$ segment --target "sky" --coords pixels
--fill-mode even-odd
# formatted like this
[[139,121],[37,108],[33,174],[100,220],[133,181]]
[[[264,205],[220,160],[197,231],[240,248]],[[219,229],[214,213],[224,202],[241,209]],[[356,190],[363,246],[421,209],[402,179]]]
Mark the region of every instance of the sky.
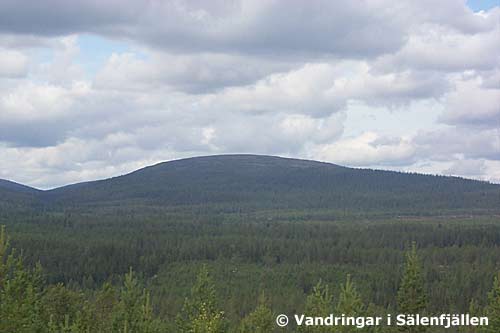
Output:
[[43,189],[120,175],[154,163],[193,156],[235,153],[265,154],[325,161],[348,166],[458,176],[500,183],[500,1],[428,0],[313,1],[295,0],[168,1],[150,0],[50,0],[30,1],[2,0],[0,4],[0,177]]

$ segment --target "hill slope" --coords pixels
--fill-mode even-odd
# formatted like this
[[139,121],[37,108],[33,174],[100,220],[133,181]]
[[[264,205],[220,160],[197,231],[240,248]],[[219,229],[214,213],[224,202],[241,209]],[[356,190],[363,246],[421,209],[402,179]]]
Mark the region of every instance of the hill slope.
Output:
[[126,175],[104,180],[71,185],[44,192],[41,197],[46,204],[60,206],[125,206],[129,205],[154,206],[215,206],[230,210],[246,208],[257,209],[329,209],[353,211],[371,211],[411,213],[435,210],[475,210],[498,211],[500,207],[500,185],[452,177],[434,176],[362,169],[354,169],[321,162],[256,155],[222,155],[183,159],[162,163],[141,169]]
[[26,209],[26,207],[32,206],[34,203],[38,201],[38,195],[42,193],[42,191],[20,184],[11,181],[0,179],[0,210],[15,209],[21,210]]

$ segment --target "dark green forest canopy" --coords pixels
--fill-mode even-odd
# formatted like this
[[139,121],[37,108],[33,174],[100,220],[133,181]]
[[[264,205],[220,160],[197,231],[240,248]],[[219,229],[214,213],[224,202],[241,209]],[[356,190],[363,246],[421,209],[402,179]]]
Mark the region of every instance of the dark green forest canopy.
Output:
[[[433,298],[431,304],[437,308],[451,306],[462,309],[466,307],[470,298],[483,299],[491,283],[490,278],[499,267],[500,221],[496,218],[403,220],[383,221],[292,221],[249,221],[244,218],[212,216],[202,220],[182,219],[176,216],[153,219],[122,217],[109,219],[96,216],[76,217],[58,217],[40,215],[31,220],[19,220],[9,225],[12,235],[12,244],[18,248],[23,248],[27,261],[33,264],[40,260],[51,283],[64,282],[93,288],[110,278],[124,274],[131,267],[148,278],[157,276],[158,287],[166,293],[161,298],[175,308],[182,297],[181,291],[200,263],[207,263],[219,274],[221,291],[238,298],[252,297],[263,285],[269,292],[294,296],[297,301],[321,278],[327,281],[336,282],[348,273],[361,280],[360,287],[370,300],[385,305],[393,303],[405,247],[415,240],[419,245]],[[244,302],[233,308],[246,307]],[[288,306],[284,297],[282,306]]]

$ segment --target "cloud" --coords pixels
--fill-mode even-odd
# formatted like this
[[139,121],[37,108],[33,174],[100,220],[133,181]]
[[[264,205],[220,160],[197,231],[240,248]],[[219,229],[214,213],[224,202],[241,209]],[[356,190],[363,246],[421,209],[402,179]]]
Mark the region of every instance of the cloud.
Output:
[[461,127],[453,128],[430,131],[421,131],[414,137],[413,142],[418,148],[420,156],[425,156],[440,161],[448,160],[460,157],[471,159],[483,158],[490,160],[500,160],[500,134],[497,128],[478,131],[474,129]]
[[486,89],[480,86],[479,80],[470,80],[457,83],[457,89],[449,94],[446,101],[446,109],[439,120],[447,124],[465,126],[477,126],[496,129],[500,129],[500,84],[494,89]]
[[405,17],[411,22],[418,23],[414,26],[422,26],[422,22],[447,26],[462,33],[471,35],[491,30],[496,28],[500,12],[499,7],[494,7],[488,11],[474,12],[469,8],[464,0],[444,0],[439,2],[439,4],[432,0],[421,0],[419,1],[408,1],[402,2],[401,6],[405,7],[405,13],[409,16]]
[[36,70],[36,74],[39,79],[49,83],[63,86],[70,85],[76,81],[81,81],[85,80],[85,73],[83,67],[76,63],[76,59],[79,55],[80,51],[78,44],[78,36],[74,35],[71,35],[51,40],[50,42],[53,55],[52,61],[40,64]]
[[21,52],[15,50],[3,49],[0,48],[0,77],[9,78],[16,78],[23,77],[27,74],[28,66],[28,57]]
[[209,142],[220,152],[228,151],[235,152],[260,152],[270,154],[295,154],[300,153],[310,145],[331,141],[339,138],[343,131],[343,123],[345,116],[341,114],[337,114],[324,118],[317,119],[306,115],[296,114],[277,114],[273,116],[263,115],[254,115],[243,117],[233,116],[214,123],[212,136]]
[[300,1],[265,1],[243,0],[230,2],[222,1],[144,1],[136,0],[116,1],[78,1],[48,0],[41,2],[22,2],[7,0],[0,3],[0,31],[26,35],[59,36],[77,33],[92,33],[134,40],[154,47],[177,51],[275,54],[295,56],[299,54],[334,54],[340,56],[368,57],[395,51],[402,46],[411,27],[426,22],[445,25],[464,33],[478,33],[489,29],[497,20],[498,12],[497,8],[482,14],[473,13],[462,1],[419,1],[398,2],[386,0],[368,1],[361,4],[346,0],[338,1],[317,1],[313,3]]
[[[273,154],[324,160],[352,166],[375,167],[460,175],[489,179],[500,179],[497,169],[500,158],[499,124],[500,50],[497,42],[500,7],[474,13],[461,1],[399,1],[379,0],[362,2],[344,1],[183,1],[74,1],[50,0],[20,3],[9,0],[0,2],[0,151],[2,157],[0,176],[44,187],[114,175],[163,160],[196,155],[243,152]],[[100,36],[100,42],[80,40],[82,33]],[[126,47],[111,49],[118,42]]]
[[148,89],[152,87],[168,86],[172,90],[177,90],[197,94],[213,92],[226,87],[248,85],[274,72],[292,69],[297,63],[262,59],[254,57],[234,55],[219,53],[183,54],[176,54],[157,52],[148,52],[148,59],[142,59],[135,53],[112,54],[104,66],[97,75],[94,85],[98,88],[124,90],[122,89],[141,90]]
[[0,96],[0,141],[11,143],[15,145],[42,146],[51,145],[63,138],[65,130],[74,125],[79,116],[79,103],[81,98],[88,94],[90,88],[83,82],[77,82],[68,88],[47,84],[36,84],[32,82],[24,82],[8,91],[4,91]]
[[447,82],[436,76],[425,76],[410,72],[375,75],[370,72],[370,68],[365,62],[353,61],[348,61],[335,64],[321,63],[308,63],[298,69],[283,73],[273,74],[249,86],[243,87],[229,88],[217,95],[207,97],[205,101],[225,109],[238,109],[250,113],[263,113],[282,112],[308,114],[314,117],[322,117],[341,111],[345,108],[348,101],[353,100],[363,101],[369,104],[387,106],[391,107],[406,104],[413,100],[437,98],[447,89]]
[[0,8],[0,30],[9,33],[32,35],[51,36],[57,36],[68,35],[79,32],[87,32],[119,26],[123,24],[132,22],[141,10],[141,2],[137,1],[125,1],[111,0],[104,2],[96,0],[67,2],[63,0],[51,0],[19,3],[19,2],[12,0],[1,1]]
[[362,57],[375,55],[396,50],[405,40],[405,27],[394,11],[401,11],[399,7],[388,1],[369,1],[360,6],[348,1],[319,1],[314,3],[246,0],[234,2],[214,1],[210,2],[200,1],[183,2],[179,1],[82,1],[70,2],[58,0],[21,3],[8,0],[0,4],[0,31],[28,35],[57,36],[88,32],[134,40],[154,47],[176,51],[251,54],[274,54],[295,56],[299,54],[332,54]]
[[456,160],[448,169],[444,171],[444,174],[465,176],[477,178],[481,178],[484,174],[486,170],[486,165],[484,160]]
[[[130,172],[139,168],[156,163],[164,159],[170,159],[179,155],[165,150],[148,155],[136,148],[126,147],[119,149],[109,149],[108,145],[96,140],[84,140],[70,139],[65,142],[55,146],[39,148],[0,146],[2,154],[2,169],[0,169],[0,178],[8,179],[45,189],[77,182],[106,178]],[[22,172],[20,172],[20,161],[22,161]]]
[[353,166],[390,165],[409,165],[415,162],[415,148],[407,138],[384,137],[372,132],[366,132],[356,137],[343,139],[331,144],[327,144],[318,146],[313,153],[313,156],[319,156],[321,160],[332,161],[337,164]]
[[[500,46],[498,42],[498,29],[494,27],[487,31],[471,35],[454,30],[449,27],[432,24],[424,24],[414,33],[410,34],[409,38],[405,45],[396,53],[384,55],[377,60],[375,67],[381,70],[391,71],[395,69],[404,70],[408,69],[429,70],[440,72],[450,72],[470,70],[490,70],[498,67],[500,63]],[[500,21],[500,13],[496,17]]]

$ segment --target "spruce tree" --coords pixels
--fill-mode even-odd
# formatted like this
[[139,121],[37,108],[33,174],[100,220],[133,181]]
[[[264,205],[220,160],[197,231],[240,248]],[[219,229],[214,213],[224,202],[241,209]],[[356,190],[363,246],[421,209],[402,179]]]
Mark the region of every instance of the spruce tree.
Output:
[[[408,315],[421,314],[425,314],[427,307],[428,298],[425,288],[424,279],[420,262],[417,252],[416,244],[413,242],[411,249],[406,254],[406,261],[403,275],[397,297],[399,313]],[[400,331],[407,333],[427,332],[426,326],[401,326]]]
[[178,332],[203,333],[221,332],[225,331],[225,326],[224,313],[217,308],[216,293],[215,286],[213,282],[206,266],[203,265],[198,275],[195,283],[191,290],[190,297],[186,298],[183,307],[176,320],[177,328]]
[[272,311],[268,306],[268,302],[264,294],[260,294],[258,302],[256,309],[245,317],[242,321],[240,327],[240,333],[265,333],[272,332],[275,327],[275,317]]
[[83,293],[74,292],[68,289],[61,283],[49,286],[45,288],[43,297],[42,298],[42,311],[44,314],[44,319],[62,325],[66,320],[67,315],[72,322],[76,318],[77,312],[80,310],[81,306],[84,302],[84,297]]
[[346,283],[341,285],[341,289],[339,297],[339,301],[336,308],[336,312],[340,314],[342,313],[351,316],[356,316],[362,314],[364,307],[363,303],[360,296],[355,287],[351,279],[350,275],[347,275]]
[[[336,313],[339,315],[345,314],[344,315],[353,317],[362,316],[364,311],[364,306],[360,296],[351,280],[350,274],[347,277],[346,283],[341,285],[341,291],[339,297],[339,301],[336,308]],[[360,332],[361,330],[353,326],[339,326],[336,331],[343,333]]]
[[153,319],[149,292],[142,288],[138,280],[134,275],[131,268],[129,272],[125,277],[124,283],[119,296],[119,301],[115,309],[113,324],[113,331],[125,333],[134,332],[148,333],[159,331],[159,323]]
[[488,294],[488,304],[485,310],[486,314],[489,319],[489,325],[484,328],[484,332],[489,333],[496,333],[500,332],[500,271],[495,278],[493,284],[492,290]]
[[0,332],[17,332],[21,333],[42,332],[46,326],[43,319],[42,312],[42,290],[43,282],[40,264],[33,269],[29,270],[24,267],[22,256],[16,256],[15,249],[8,254],[8,250],[9,242],[3,226],[0,231],[0,320]]
[[[313,288],[312,294],[307,297],[305,307],[304,314],[307,316],[320,316],[325,317],[333,313],[335,308],[333,300],[333,295],[330,293],[328,285],[325,284],[320,280]],[[315,332],[335,332],[335,327],[321,326],[300,326],[299,331],[304,333]]]
[[101,332],[105,332],[112,331],[112,320],[113,314],[118,302],[115,288],[114,288],[110,282],[106,282],[98,292],[93,303],[92,312],[95,319],[95,331]]
[[5,230],[5,226],[2,225],[0,228],[0,288],[3,286],[5,278],[7,271],[7,267],[6,263],[7,259],[7,252],[9,247],[9,243],[7,235]]
[[[482,312],[481,309],[476,300],[472,299],[469,304],[469,307],[468,314],[472,316],[482,316]],[[459,332],[462,333],[477,333],[481,332],[481,328],[477,326],[460,326],[459,328]]]

